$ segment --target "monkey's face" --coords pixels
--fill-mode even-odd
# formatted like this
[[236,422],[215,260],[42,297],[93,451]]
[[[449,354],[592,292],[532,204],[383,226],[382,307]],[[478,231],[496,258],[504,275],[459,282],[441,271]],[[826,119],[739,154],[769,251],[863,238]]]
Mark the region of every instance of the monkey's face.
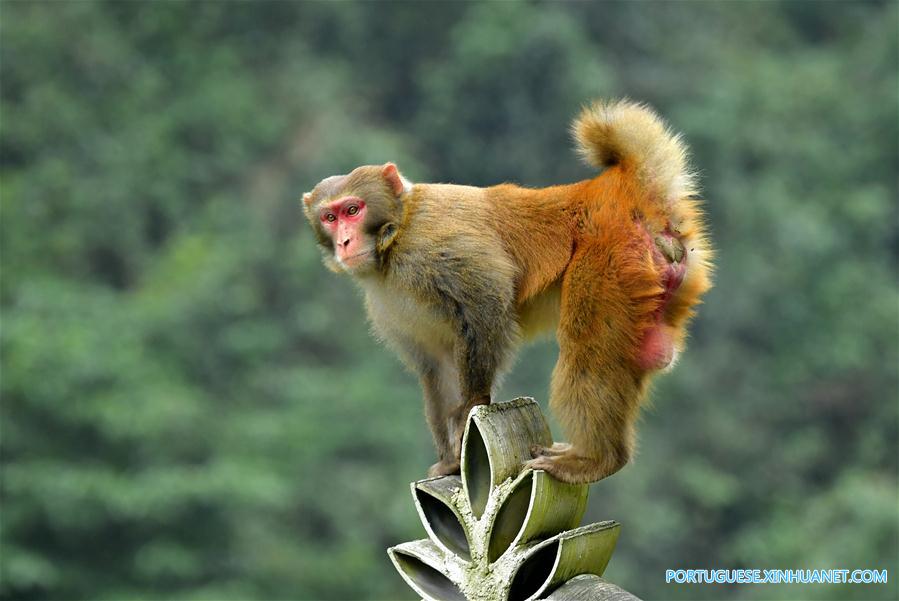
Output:
[[362,166],[347,175],[330,177],[319,183],[311,193],[303,194],[304,210],[322,249],[326,266],[337,272],[347,272],[357,277],[375,272],[383,265],[386,253],[396,236],[402,216],[402,195],[411,184],[403,180],[392,163],[382,166]]
[[371,237],[367,235],[364,228],[367,215],[367,209],[365,201],[361,198],[356,196],[345,196],[340,198],[321,204],[318,210],[318,217],[322,227],[332,242],[334,258],[337,262],[349,272],[372,263],[375,246],[372,242]]

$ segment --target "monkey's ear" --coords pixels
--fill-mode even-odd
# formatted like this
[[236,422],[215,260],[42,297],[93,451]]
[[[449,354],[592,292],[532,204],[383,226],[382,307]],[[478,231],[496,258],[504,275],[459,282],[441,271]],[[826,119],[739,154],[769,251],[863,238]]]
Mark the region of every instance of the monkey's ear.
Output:
[[302,201],[304,214],[311,219],[311,213],[313,196],[311,192],[306,192],[303,194]]
[[386,163],[382,169],[382,175],[392,191],[398,197],[407,192],[411,191],[412,187],[412,183],[401,175],[394,163]]
[[388,222],[382,226],[379,232],[377,240],[377,249],[379,253],[383,253],[392,245],[398,234],[398,229],[395,223]]

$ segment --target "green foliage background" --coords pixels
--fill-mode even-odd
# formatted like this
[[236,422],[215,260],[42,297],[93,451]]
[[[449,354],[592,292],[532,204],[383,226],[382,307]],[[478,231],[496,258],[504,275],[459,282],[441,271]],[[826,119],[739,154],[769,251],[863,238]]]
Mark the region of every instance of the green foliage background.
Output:
[[[325,271],[296,200],[320,178],[366,163],[396,162],[412,180],[488,184],[509,180],[536,187],[592,176],[572,154],[566,126],[581,104],[595,97],[629,97],[650,102],[686,137],[701,175],[718,257],[718,274],[678,369],[660,380],[642,423],[640,456],[621,473],[593,487],[587,519],[618,519],[624,530],[607,578],[648,599],[897,599],[899,572],[897,533],[897,366],[897,261],[897,3],[880,2],[604,3],[4,2],[0,6],[0,234],[2,325],[2,542],[0,598],[19,599],[412,599],[387,560],[384,547],[423,535],[406,488],[434,460],[416,381],[369,336],[354,285]],[[887,568],[887,585],[699,586],[664,584],[664,570],[678,568]],[[532,395],[545,402],[555,345],[547,340],[524,353],[501,396]]]

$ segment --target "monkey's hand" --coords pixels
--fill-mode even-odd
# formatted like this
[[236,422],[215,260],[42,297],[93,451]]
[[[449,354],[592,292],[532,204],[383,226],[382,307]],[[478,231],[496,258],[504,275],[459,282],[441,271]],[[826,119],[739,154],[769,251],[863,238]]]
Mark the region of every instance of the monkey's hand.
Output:
[[450,461],[444,460],[437,462],[428,469],[428,477],[434,477],[443,476],[460,473],[460,465],[459,460],[455,459]]

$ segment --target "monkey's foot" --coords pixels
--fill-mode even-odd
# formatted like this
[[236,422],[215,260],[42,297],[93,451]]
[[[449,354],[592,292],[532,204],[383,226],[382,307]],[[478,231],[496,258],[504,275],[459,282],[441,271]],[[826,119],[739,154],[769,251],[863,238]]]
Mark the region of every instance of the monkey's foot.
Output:
[[555,443],[550,447],[546,447],[539,445],[532,445],[530,448],[531,456],[535,458],[542,457],[549,457],[561,455],[569,452],[571,448],[571,444],[567,443]]
[[428,477],[434,477],[443,476],[460,473],[460,465],[459,460],[455,459],[450,461],[444,460],[433,464],[428,470]]
[[[595,482],[615,472],[619,468],[612,468],[606,461],[577,455],[569,449],[552,455],[545,454],[525,463],[525,467],[534,470],[541,470],[545,471],[558,480],[573,484],[582,484]],[[556,445],[547,450],[554,452]]]

